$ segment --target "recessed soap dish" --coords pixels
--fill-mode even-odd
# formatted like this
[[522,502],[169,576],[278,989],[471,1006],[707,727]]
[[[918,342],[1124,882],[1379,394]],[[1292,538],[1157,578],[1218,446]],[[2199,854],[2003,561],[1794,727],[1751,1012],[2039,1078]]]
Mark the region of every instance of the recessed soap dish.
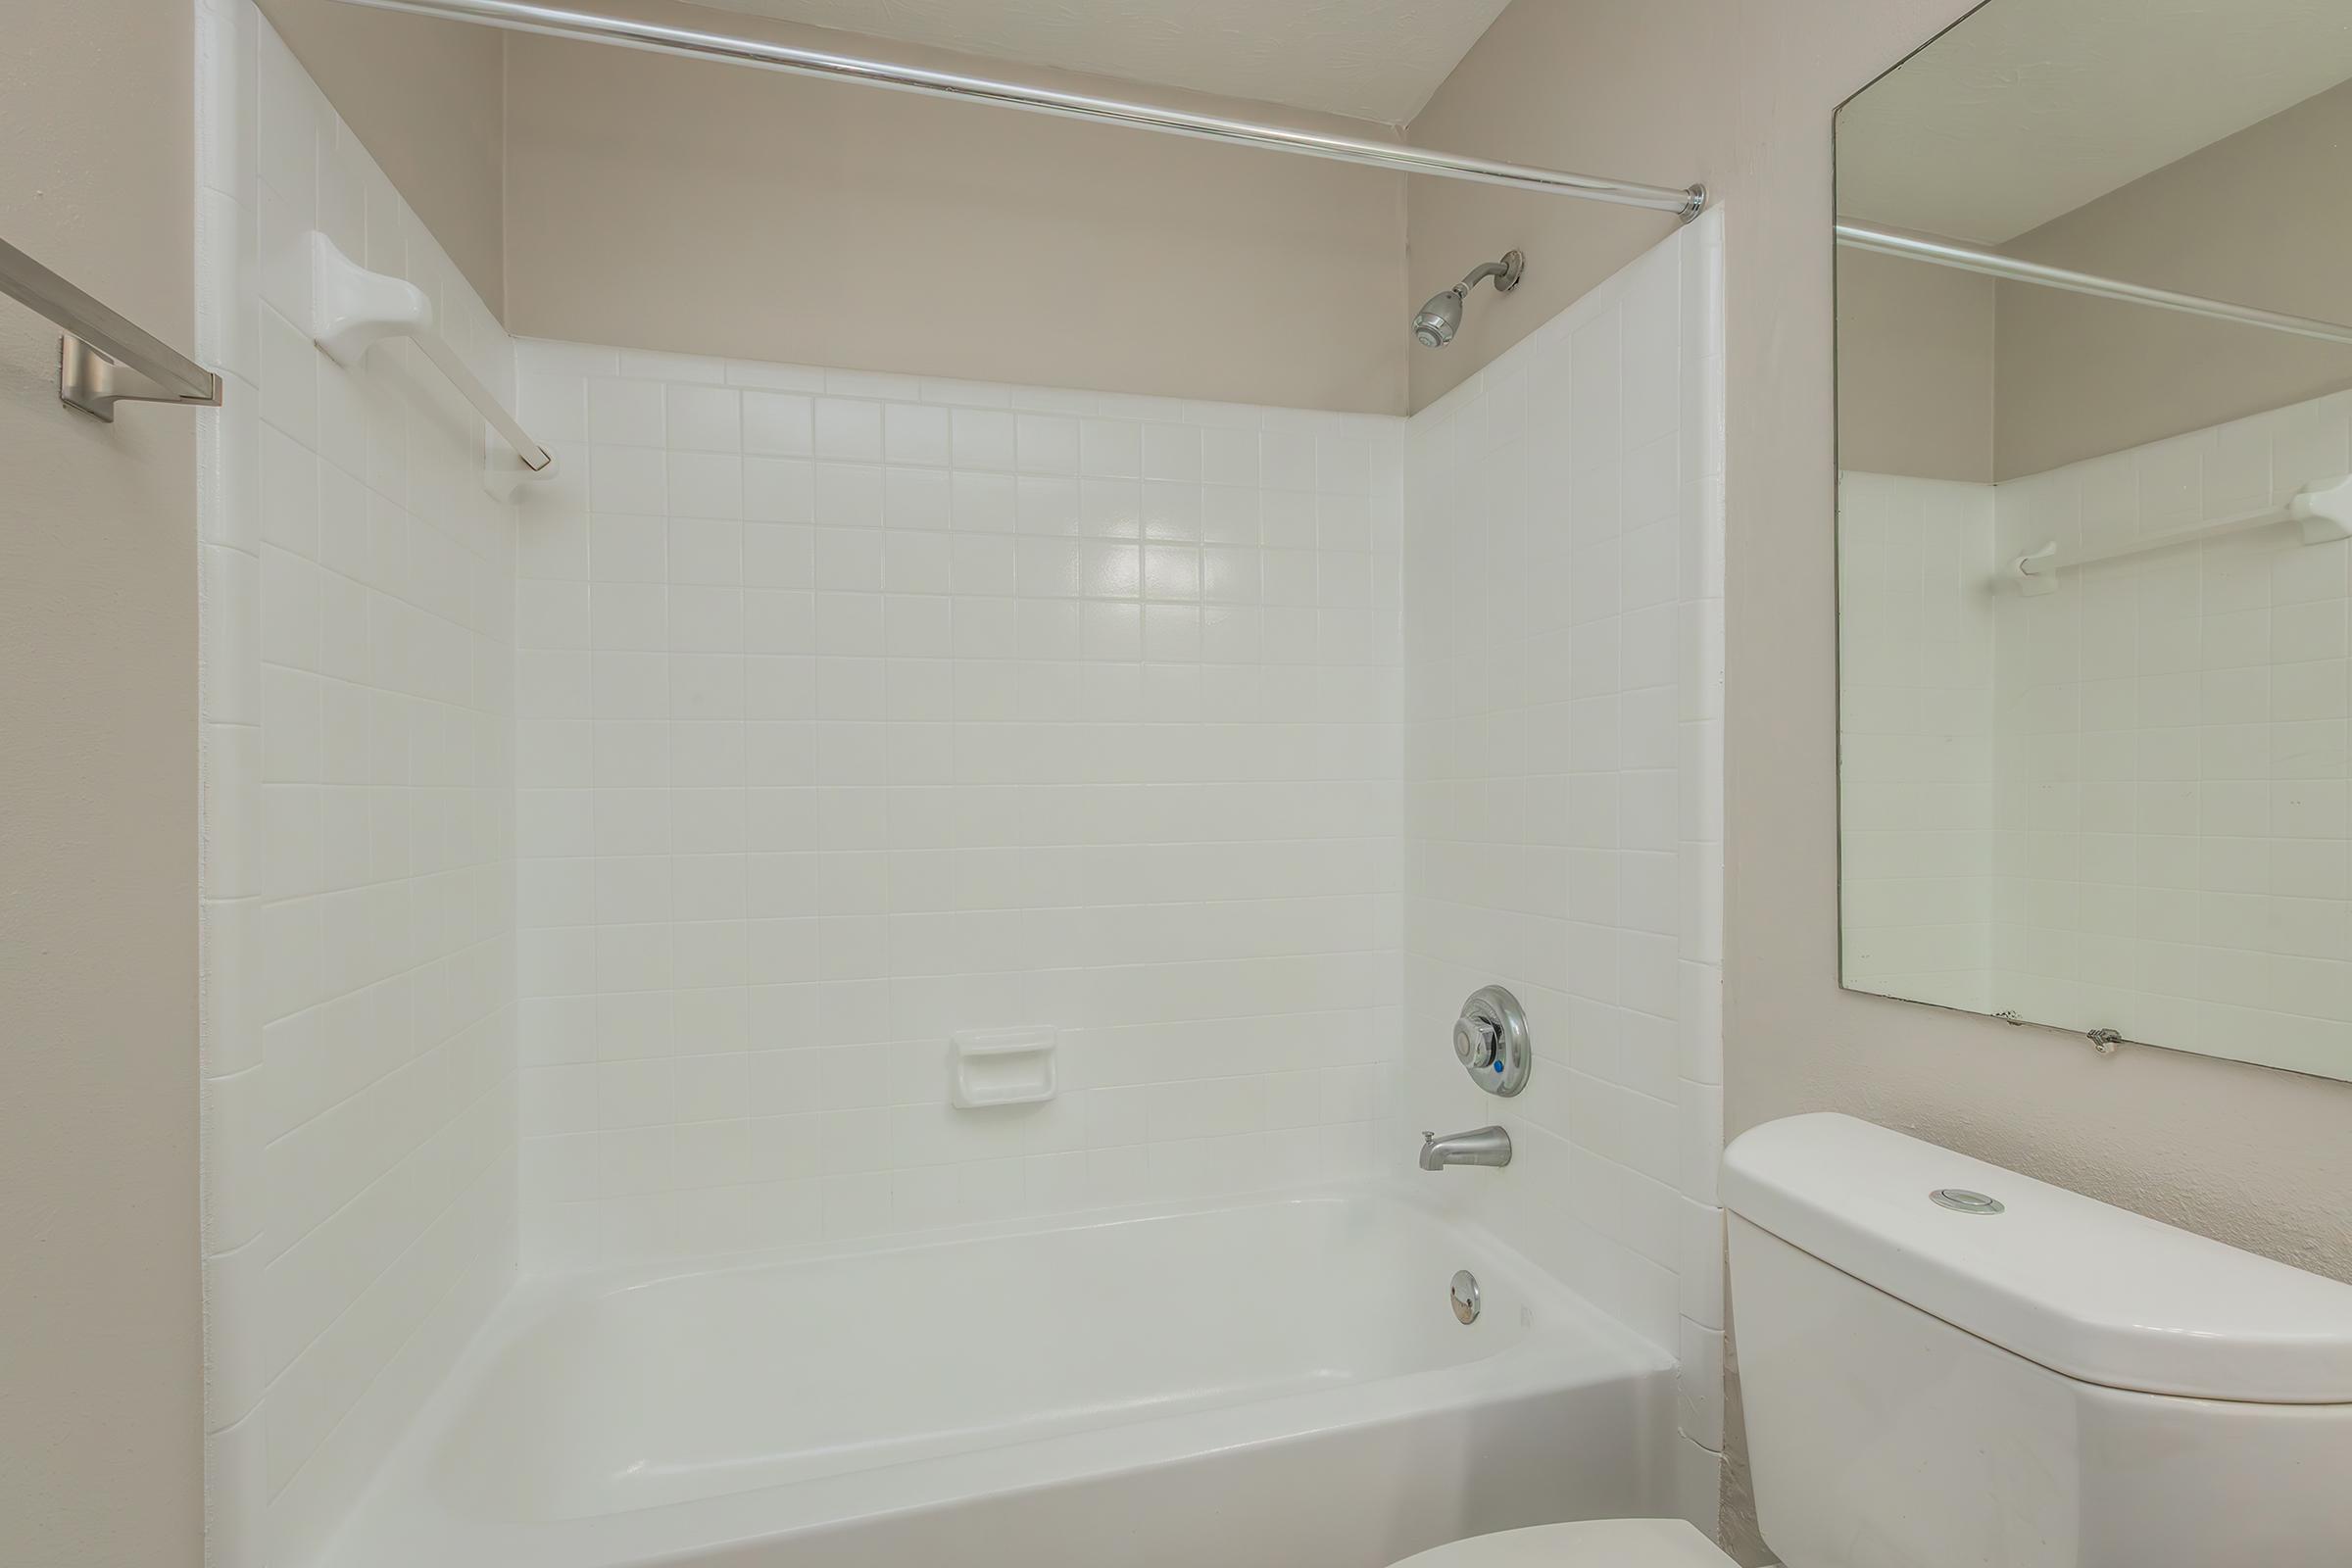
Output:
[[951,1102],[960,1109],[1040,1102],[1053,1100],[1057,1095],[1057,1030],[1051,1026],[1027,1026],[957,1032],[951,1037]]

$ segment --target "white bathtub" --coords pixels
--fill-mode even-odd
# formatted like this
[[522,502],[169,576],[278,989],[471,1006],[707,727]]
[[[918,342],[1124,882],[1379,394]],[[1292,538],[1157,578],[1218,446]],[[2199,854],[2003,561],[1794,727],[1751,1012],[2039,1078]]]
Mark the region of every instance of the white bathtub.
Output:
[[[334,1544],[333,1568],[588,1568],[654,1563],[760,1568],[1370,1568],[1463,1535],[1562,1519],[1668,1512],[1673,1363],[1480,1234],[1452,1227],[1403,1198],[1352,1191],[991,1230],[711,1268],[525,1281],[470,1349]],[[1449,1309],[1449,1277],[1464,1266],[1480,1277],[1485,1313],[1465,1328]]]

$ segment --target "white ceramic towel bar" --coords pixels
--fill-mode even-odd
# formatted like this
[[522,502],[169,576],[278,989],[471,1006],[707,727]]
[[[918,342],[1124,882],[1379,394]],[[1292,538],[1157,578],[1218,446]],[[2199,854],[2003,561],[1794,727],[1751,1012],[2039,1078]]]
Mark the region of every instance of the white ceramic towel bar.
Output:
[[2062,570],[2225,537],[2290,521],[2300,525],[2304,545],[2314,545],[2352,539],[2352,476],[2312,484],[2285,505],[2146,536],[2112,546],[2081,552],[2062,552],[2056,541],[2034,553],[2016,558],[2009,564],[2008,576],[2025,596],[2040,596],[2056,591],[2058,573]]
[[373,344],[389,336],[409,336],[509,445],[514,457],[512,466],[493,463],[485,471],[484,487],[499,500],[510,500],[523,481],[553,477],[554,456],[524,431],[514,416],[471,370],[438,329],[434,305],[421,288],[401,278],[368,270],[345,256],[324,232],[311,233],[313,282],[314,339],[321,350],[342,367],[355,367]]

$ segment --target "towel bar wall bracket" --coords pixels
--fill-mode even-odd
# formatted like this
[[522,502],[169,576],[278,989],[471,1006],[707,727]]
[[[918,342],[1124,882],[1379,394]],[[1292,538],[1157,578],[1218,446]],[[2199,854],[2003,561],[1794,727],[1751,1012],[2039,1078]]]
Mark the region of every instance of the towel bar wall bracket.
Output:
[[122,402],[152,402],[193,407],[218,407],[221,401],[220,377],[212,376],[213,389],[209,396],[186,394],[165,385],[131,366],[116,361],[80,337],[69,332],[61,334],[59,396],[64,405],[112,424],[116,419],[116,404]]
[[357,367],[373,345],[390,337],[410,337],[511,447],[512,458],[490,457],[483,477],[484,488],[500,502],[512,501],[526,482],[554,477],[556,459],[528,434],[438,332],[434,304],[421,288],[401,278],[368,270],[345,256],[326,234],[315,230],[311,235],[313,283],[313,337],[320,351],[345,368]]
[[0,240],[0,294],[16,299],[62,329],[58,395],[65,406],[112,423],[116,405],[124,401],[158,402],[192,407],[219,407],[224,391],[221,379],[17,247]]
[[372,345],[389,337],[421,335],[434,327],[435,311],[424,290],[401,278],[368,270],[347,257],[326,234],[315,230],[311,236],[313,255],[314,337],[319,349],[343,368],[357,368]]

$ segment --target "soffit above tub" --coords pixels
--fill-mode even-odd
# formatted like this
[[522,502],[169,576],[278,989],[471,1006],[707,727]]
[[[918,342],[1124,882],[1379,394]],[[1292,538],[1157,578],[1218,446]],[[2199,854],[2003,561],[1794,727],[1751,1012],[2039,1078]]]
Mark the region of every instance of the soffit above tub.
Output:
[[1325,112],[1394,125],[1409,122],[1502,10],[1509,0],[698,0],[719,8],[993,58]]
[[1995,0],[1845,109],[1838,121],[1838,201],[1842,216],[1984,243],[2004,242],[2352,77],[2352,11],[2339,0]]

